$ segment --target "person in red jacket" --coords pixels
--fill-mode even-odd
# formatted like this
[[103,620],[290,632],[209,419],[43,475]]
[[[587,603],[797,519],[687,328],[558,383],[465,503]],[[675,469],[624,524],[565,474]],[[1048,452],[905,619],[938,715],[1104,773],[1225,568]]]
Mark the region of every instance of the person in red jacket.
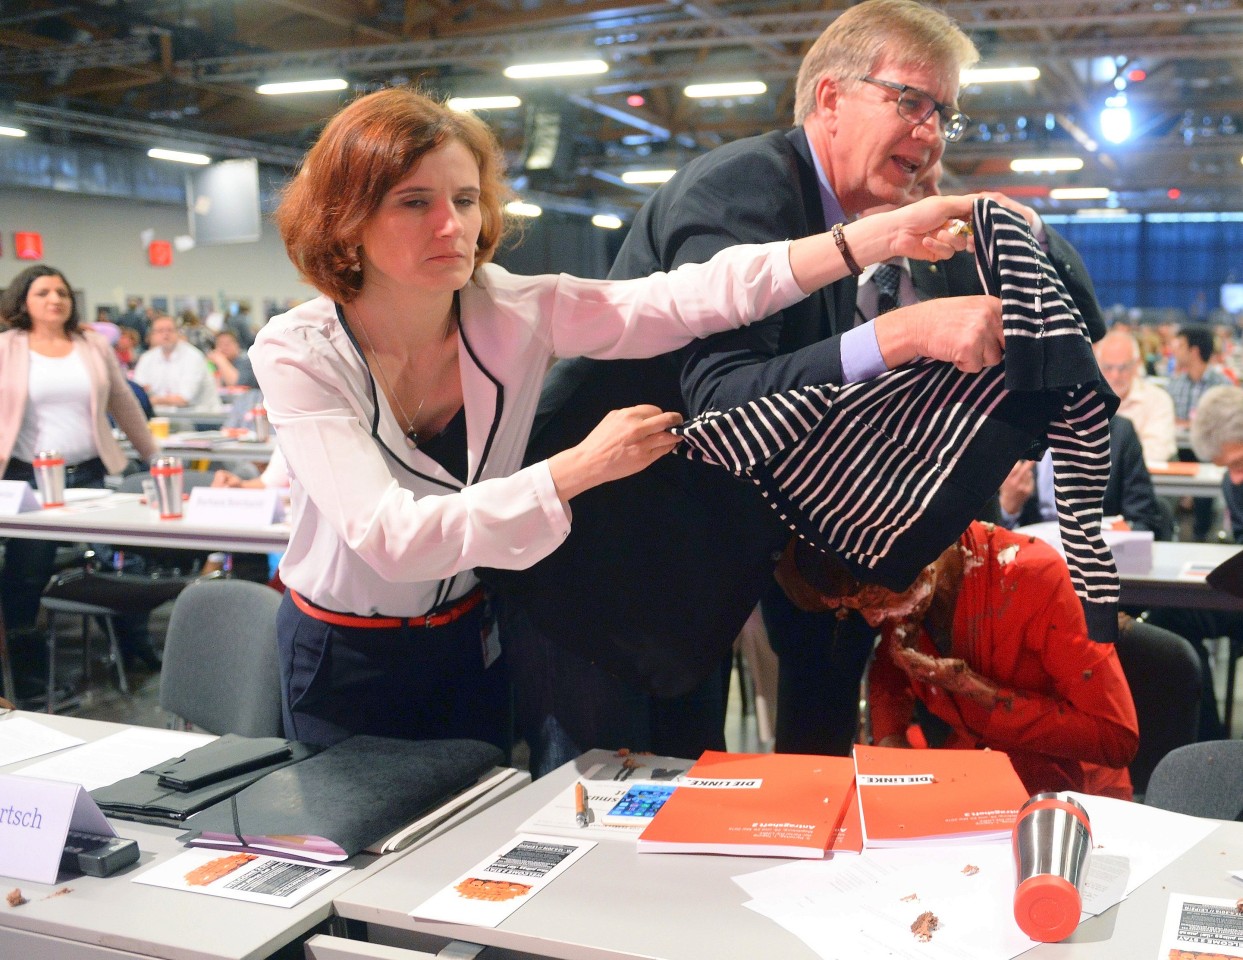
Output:
[[872,740],[881,746],[917,746],[923,738],[915,722],[917,701],[949,728],[943,747],[971,749],[988,748],[1006,751],[1028,791],[1071,790],[1131,800],[1132,787],[1127,768],[1138,748],[1138,724],[1131,693],[1113,645],[1093,641],[1088,637],[1083,611],[1062,558],[1043,541],[977,521],[901,594],[856,581],[827,563],[797,565],[802,576],[800,606],[819,604],[819,609],[857,609],[882,635],[868,676]]

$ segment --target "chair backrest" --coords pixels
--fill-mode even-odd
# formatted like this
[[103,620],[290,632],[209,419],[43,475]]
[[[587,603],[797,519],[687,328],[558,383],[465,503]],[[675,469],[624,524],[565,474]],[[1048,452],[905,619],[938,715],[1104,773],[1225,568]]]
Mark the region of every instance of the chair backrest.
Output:
[[[210,486],[214,477],[214,471],[185,469],[183,480],[183,489],[187,491],[199,486]],[[142,493],[142,481],[151,477],[150,471],[143,471],[127,475],[123,477],[118,487],[118,492],[131,493]]]
[[1145,804],[1176,812],[1197,816],[1228,820],[1243,819],[1243,740],[1214,740],[1190,744],[1177,748],[1165,756],[1153,771],[1144,800]]
[[1116,649],[1134,701],[1139,725],[1139,748],[1129,770],[1136,795],[1144,794],[1149,785],[1149,779],[1158,762],[1173,749],[1193,742],[1197,739],[1202,678],[1200,662],[1192,645],[1180,635],[1141,621],[1136,621],[1120,633]]
[[160,707],[211,733],[257,737],[282,735],[281,702],[276,624],[281,595],[270,588],[247,581],[222,579],[197,582],[184,590],[174,604],[166,634],[160,683]]

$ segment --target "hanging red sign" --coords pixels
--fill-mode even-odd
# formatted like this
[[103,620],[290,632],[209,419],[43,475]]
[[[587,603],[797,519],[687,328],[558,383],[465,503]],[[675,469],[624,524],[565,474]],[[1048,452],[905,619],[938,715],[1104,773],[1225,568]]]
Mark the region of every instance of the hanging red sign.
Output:
[[148,254],[149,262],[152,266],[163,267],[172,265],[173,251],[171,242],[164,240],[153,240],[148,246]]
[[26,260],[40,260],[43,256],[42,238],[40,233],[19,231],[14,234],[14,245],[16,258]]

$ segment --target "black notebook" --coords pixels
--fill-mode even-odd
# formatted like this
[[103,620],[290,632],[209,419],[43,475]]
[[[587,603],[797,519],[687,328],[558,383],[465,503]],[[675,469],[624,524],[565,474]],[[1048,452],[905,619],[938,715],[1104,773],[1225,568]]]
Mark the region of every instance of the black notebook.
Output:
[[189,818],[182,840],[193,845],[237,849],[325,862],[347,859],[466,788],[503,760],[503,753],[493,745],[473,740],[433,740],[411,741],[356,734],[309,759],[270,773],[231,797]]
[[311,756],[316,752],[314,747],[278,738],[249,738],[228,734],[172,760],[165,761],[140,773],[92,791],[91,795],[106,816],[180,827],[184,820],[237,792],[268,773]]

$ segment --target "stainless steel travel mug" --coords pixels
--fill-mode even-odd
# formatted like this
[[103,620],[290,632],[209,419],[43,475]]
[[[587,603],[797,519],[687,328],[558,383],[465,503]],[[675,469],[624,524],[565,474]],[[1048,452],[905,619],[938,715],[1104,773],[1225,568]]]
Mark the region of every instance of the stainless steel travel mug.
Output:
[[37,453],[32,463],[34,470],[37,488],[44,508],[64,506],[65,472],[65,460],[57,451],[48,450]]
[[159,457],[152,463],[151,474],[156,486],[156,495],[161,519],[171,519],[180,518],[183,514],[183,505],[184,469],[180,457]]
[[1016,867],[1016,887],[1014,899],[1014,916],[1021,930],[1032,939],[1043,942],[1056,942],[1064,939],[1076,930],[1082,909],[1080,888],[1086,875],[1092,840],[1089,817],[1081,805],[1066,793],[1037,793],[1020,808],[1011,834]]

